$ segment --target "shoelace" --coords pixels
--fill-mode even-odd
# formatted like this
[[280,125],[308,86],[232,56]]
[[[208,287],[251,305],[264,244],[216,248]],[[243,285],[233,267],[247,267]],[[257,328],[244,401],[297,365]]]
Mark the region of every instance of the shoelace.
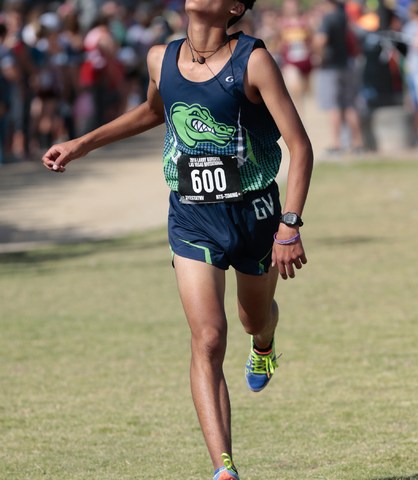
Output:
[[225,453],[224,452],[221,456],[223,460],[225,466],[227,470],[231,470],[237,473],[239,473],[238,472],[229,454]]
[[253,351],[251,353],[251,369],[253,373],[258,374],[265,374],[269,379],[273,375],[277,366],[277,359],[273,352],[269,354],[265,355],[260,355]]

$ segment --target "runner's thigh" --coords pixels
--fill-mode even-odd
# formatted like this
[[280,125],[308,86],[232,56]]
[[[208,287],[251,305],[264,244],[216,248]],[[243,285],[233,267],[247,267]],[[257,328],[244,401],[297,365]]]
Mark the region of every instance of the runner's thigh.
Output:
[[226,319],[224,307],[225,279],[225,271],[203,262],[175,255],[174,259],[174,263],[179,293],[188,322],[193,333],[204,330],[214,329],[218,331],[226,331]]

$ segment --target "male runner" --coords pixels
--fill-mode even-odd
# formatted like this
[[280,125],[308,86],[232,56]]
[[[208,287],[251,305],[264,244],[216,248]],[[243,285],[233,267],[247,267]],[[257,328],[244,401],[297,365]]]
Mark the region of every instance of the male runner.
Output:
[[[225,271],[230,265],[236,270],[238,313],[245,331],[251,335],[251,349],[246,365],[246,380],[250,390],[259,391],[267,385],[277,365],[273,336],[279,317],[274,295],[278,274],[284,279],[295,277],[295,268],[300,269],[307,262],[299,231],[302,212],[308,192],[313,160],[311,145],[274,61],[261,41],[242,34],[228,36],[227,28],[244,15],[245,11],[253,6],[254,0],[186,0],[185,7],[189,22],[186,39],[153,47],[148,54],[149,83],[147,101],[113,121],[77,139],[51,147],[42,159],[49,170],[64,172],[67,164],[96,148],[145,131],[165,122],[167,127],[164,152],[164,175],[171,190],[168,229],[179,293],[191,332],[191,390],[200,425],[215,469],[214,480],[238,480],[239,476],[232,460],[231,415],[228,391],[223,371],[227,337],[227,321],[224,307]],[[281,134],[290,152],[287,192],[283,210],[280,205],[278,188],[275,180],[280,166],[281,152],[277,142]]]

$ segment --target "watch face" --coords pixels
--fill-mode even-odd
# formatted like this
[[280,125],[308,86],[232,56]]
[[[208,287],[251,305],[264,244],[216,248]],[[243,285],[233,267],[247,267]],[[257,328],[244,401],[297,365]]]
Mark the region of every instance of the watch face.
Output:
[[285,224],[290,225],[297,225],[298,221],[297,215],[293,213],[288,213],[283,216],[283,220]]

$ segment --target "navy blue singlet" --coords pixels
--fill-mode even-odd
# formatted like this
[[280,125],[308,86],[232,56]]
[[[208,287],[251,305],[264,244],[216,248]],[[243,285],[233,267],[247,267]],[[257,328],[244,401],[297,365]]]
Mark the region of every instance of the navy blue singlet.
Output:
[[262,190],[271,184],[277,176],[281,160],[281,150],[277,143],[281,134],[264,103],[258,104],[251,103],[246,97],[244,91],[244,77],[250,55],[255,48],[265,47],[261,40],[239,33],[237,43],[231,58],[217,75],[205,82],[193,82],[183,77],[177,65],[178,54],[184,39],[173,41],[167,47],[163,61],[159,89],[164,104],[167,130],[164,147],[164,173],[167,184],[173,192],[178,190],[177,159],[183,154],[195,156],[204,155],[236,155],[238,161],[242,192]]

